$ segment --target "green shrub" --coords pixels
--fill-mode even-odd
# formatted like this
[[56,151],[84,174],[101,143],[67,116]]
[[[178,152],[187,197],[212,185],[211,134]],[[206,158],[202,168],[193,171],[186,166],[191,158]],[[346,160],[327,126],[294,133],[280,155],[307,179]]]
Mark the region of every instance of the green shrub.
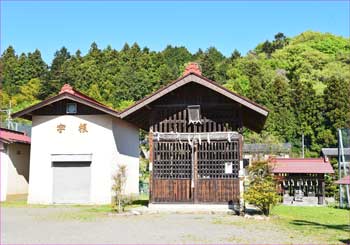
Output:
[[248,188],[244,194],[244,199],[251,204],[255,205],[257,207],[262,211],[264,215],[269,215],[272,208],[274,206],[278,203],[280,197],[277,193],[276,187],[276,183],[274,177],[271,173],[270,168],[267,162],[258,161],[252,164],[252,166],[248,169],[249,173],[249,179],[250,183]]

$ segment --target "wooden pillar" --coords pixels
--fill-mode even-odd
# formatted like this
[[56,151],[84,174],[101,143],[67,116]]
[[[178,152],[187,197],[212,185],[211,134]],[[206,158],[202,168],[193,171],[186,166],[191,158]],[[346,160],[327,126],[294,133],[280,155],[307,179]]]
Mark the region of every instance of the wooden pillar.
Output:
[[245,178],[243,164],[243,137],[241,134],[239,137],[239,159],[239,177],[238,175],[239,181],[239,187],[237,188],[239,191],[239,193],[237,194],[239,197],[239,213],[243,214],[245,211],[244,192],[244,184]]
[[241,135],[243,132],[243,119],[242,110],[242,106],[243,105],[239,104],[238,111],[238,125],[237,130]]
[[239,159],[240,161],[243,160],[243,140],[244,142],[243,137],[240,133],[239,140]]
[[322,184],[322,198],[323,196],[322,204],[326,203],[325,202],[325,177],[323,173]]
[[149,180],[149,202],[151,203],[153,202],[152,195],[153,183],[152,179],[153,175],[153,161],[154,156],[153,139],[153,131],[151,127],[149,133],[149,139],[148,137],[149,143],[149,167],[150,165],[149,173],[150,171]]
[[326,191],[325,175],[323,174],[322,174],[319,179],[321,182],[321,188],[322,202],[318,204],[324,205],[323,204],[325,203]]
[[193,157],[193,165],[194,163],[193,172],[194,170],[193,177],[194,184],[193,193],[194,203],[198,203],[198,196],[197,198],[198,190],[198,142],[193,142],[193,148],[194,146],[193,152],[194,156]]

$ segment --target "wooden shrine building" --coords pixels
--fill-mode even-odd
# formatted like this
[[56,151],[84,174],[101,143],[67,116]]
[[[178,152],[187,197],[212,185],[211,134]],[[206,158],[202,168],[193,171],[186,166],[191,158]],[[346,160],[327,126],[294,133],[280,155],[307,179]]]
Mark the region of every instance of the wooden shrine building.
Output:
[[325,174],[333,174],[334,171],[329,161],[323,158],[272,158],[269,160],[272,170],[278,181],[278,191],[283,197],[283,204],[309,205],[324,204],[325,198]]
[[149,132],[150,158],[150,203],[224,203],[239,204],[241,194],[243,190],[242,166],[242,128],[246,127],[257,132],[261,131],[268,115],[268,109],[226,89],[215,82],[203,77],[197,64],[191,63],[187,67],[182,77],[146,97],[120,113],[121,118]]

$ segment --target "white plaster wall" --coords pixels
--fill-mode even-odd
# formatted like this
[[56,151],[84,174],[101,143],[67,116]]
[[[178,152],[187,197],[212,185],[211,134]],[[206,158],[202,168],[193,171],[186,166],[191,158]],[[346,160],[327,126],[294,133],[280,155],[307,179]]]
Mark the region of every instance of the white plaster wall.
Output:
[[[127,154],[119,154],[116,140],[129,142],[129,138],[134,139],[136,134],[138,138],[138,130],[119,120],[114,120],[110,115],[62,115],[58,116],[33,116],[31,153],[30,164],[30,179],[28,203],[40,203],[47,204],[52,203],[53,175],[53,170],[51,164],[51,154],[92,154],[91,175],[90,204],[107,204],[111,202],[111,195],[112,177],[118,162],[125,161],[130,171],[130,176],[138,175],[138,168],[136,173],[133,164],[138,165],[138,156],[136,161],[135,156],[131,156]],[[87,133],[79,133],[79,127],[80,123],[87,123]],[[66,125],[66,129],[61,133],[57,132],[57,125],[62,124]],[[130,145],[130,147],[138,148],[139,142],[135,145]],[[130,181],[137,181],[137,186],[139,181],[132,177]],[[129,187],[135,185],[128,182]],[[120,129],[116,131],[113,128]],[[123,134],[124,131],[129,133]],[[122,135],[118,136],[119,132]]]
[[28,193],[29,171],[30,147],[30,145],[26,144],[13,143],[8,145],[8,152],[10,160],[8,166],[8,178],[7,191],[7,195],[24,194]]
[[1,195],[1,201],[5,201],[6,200],[7,190],[7,184],[8,168],[8,164],[9,158],[5,151],[6,151],[5,149],[0,151],[0,159],[1,183],[1,191],[0,189]]
[[24,194],[28,193],[29,164],[30,145],[15,143],[10,144],[4,144],[3,148],[0,152],[1,174],[1,201],[5,201],[7,195]]
[[116,146],[115,144],[117,156],[117,164],[112,163],[112,173],[115,174],[119,165],[126,165],[127,178],[126,183],[125,190],[126,194],[139,194],[139,129],[124,121],[117,119],[113,119],[113,134],[115,138]]

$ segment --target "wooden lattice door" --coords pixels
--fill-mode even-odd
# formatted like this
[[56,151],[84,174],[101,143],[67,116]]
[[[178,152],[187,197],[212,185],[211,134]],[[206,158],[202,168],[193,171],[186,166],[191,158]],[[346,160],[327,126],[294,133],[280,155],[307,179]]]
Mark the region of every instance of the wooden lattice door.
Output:
[[153,156],[152,196],[151,197],[153,202],[193,202],[193,196],[191,190],[192,166],[192,150],[189,144],[172,141],[154,141],[153,146],[154,155]]
[[231,141],[223,140],[210,142],[206,141],[188,143],[176,141],[165,141],[153,140],[153,160],[151,201],[155,203],[162,203],[166,202],[171,203],[182,202],[189,203],[193,202],[198,203],[226,203],[230,202],[234,203],[239,200],[239,182],[238,177],[240,153],[239,139]]
[[196,183],[196,189],[195,201],[199,203],[237,203],[239,200],[239,178],[238,180],[240,155],[239,152],[239,140],[234,140],[232,141],[225,141],[203,142],[198,147],[198,161],[197,165],[198,171],[198,175]]

